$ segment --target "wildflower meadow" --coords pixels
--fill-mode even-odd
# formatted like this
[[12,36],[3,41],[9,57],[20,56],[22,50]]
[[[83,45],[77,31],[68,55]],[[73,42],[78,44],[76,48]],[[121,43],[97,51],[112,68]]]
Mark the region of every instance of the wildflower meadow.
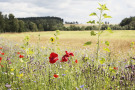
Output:
[[[41,44],[42,40],[40,33],[36,39],[35,43],[31,43],[30,41],[32,37],[27,36],[23,37],[23,41],[20,43],[11,40],[7,40],[5,37],[0,37],[1,42],[0,43],[0,90],[135,90],[135,46],[134,41],[129,44],[129,49],[123,52],[119,51],[116,53],[114,53],[110,46],[112,45],[108,40],[102,41],[101,40],[102,33],[107,32],[113,35],[113,31],[109,27],[104,31],[100,30],[102,23],[102,19],[109,18],[112,17],[102,12],[109,10],[104,3],[104,5],[99,4],[100,7],[98,9],[100,12],[100,17],[95,12],[89,15],[92,16],[96,16],[100,19],[97,23],[99,24],[99,30],[89,32],[90,36],[95,38],[96,42],[88,41],[82,44],[82,48],[75,48],[68,46],[67,48],[66,46],[62,47],[60,40],[61,31],[57,30],[52,34],[48,40],[48,43]],[[95,20],[87,22],[90,23],[95,23]],[[66,39],[63,41],[68,42]],[[93,43],[97,43],[93,45]]]

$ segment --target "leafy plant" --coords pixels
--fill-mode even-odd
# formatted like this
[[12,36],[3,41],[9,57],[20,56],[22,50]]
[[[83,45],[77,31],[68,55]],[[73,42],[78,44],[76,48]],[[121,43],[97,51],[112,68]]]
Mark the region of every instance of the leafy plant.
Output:
[[[108,18],[112,18],[113,17],[109,16],[105,13],[104,12],[104,11],[108,11],[109,10],[106,6],[106,4],[103,4],[103,5],[99,3],[99,6],[101,7],[97,8],[100,12],[100,15],[99,16],[94,12],[89,15],[90,16],[95,16],[100,20],[97,21],[98,27],[98,33],[96,33],[93,31],[90,32],[91,36],[96,36],[97,34],[97,47],[96,56],[96,60],[100,59],[99,58],[99,52],[100,46],[99,48],[100,44],[100,36],[103,32],[103,29],[101,32],[101,27],[104,23],[103,22],[104,19]],[[87,23],[95,24],[95,20],[91,20],[93,21],[88,21]],[[110,32],[111,33],[112,33],[111,29],[109,26],[106,30]],[[91,45],[91,43],[86,42],[84,45],[84,46],[89,45]],[[109,46],[109,42],[107,41],[104,43],[108,46]],[[108,48],[105,48],[105,51],[111,52],[110,51]]]

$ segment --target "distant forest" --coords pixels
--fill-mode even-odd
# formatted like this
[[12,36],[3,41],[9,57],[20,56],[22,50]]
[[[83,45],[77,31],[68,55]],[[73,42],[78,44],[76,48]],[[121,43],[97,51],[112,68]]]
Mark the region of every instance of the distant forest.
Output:
[[33,31],[33,30],[40,31],[53,31],[58,29],[62,29],[63,27],[63,19],[62,19],[58,17],[52,17],[49,16],[45,17],[35,17],[21,18],[17,18],[18,20],[22,20],[25,24],[25,26],[28,30]]
[[58,17],[49,17],[51,16],[43,17],[36,17],[20,18],[14,18],[16,17],[12,14],[7,15],[3,15],[1,11],[0,13],[0,32],[24,32],[33,31],[31,32],[36,31],[51,31],[59,29],[62,29],[63,27],[63,19],[62,19]]
[[[64,23],[64,20],[62,18],[58,17],[52,17],[48,16],[44,17],[35,17],[19,18],[14,18],[16,17],[12,14],[7,15],[3,15],[1,11],[0,14],[0,32],[27,32],[32,31],[30,32],[43,31],[53,31],[57,30],[72,31],[79,30],[77,31],[86,30],[98,30],[98,27],[96,25],[84,26],[78,26],[74,25],[79,23],[77,21],[75,22],[65,22],[65,24],[72,24],[68,27],[65,27],[63,23]],[[126,18],[122,20],[120,24],[117,25],[113,25],[105,23],[106,24],[102,25],[101,29],[104,30],[105,30],[109,25],[112,30],[135,30],[135,17],[128,17],[130,18]]]

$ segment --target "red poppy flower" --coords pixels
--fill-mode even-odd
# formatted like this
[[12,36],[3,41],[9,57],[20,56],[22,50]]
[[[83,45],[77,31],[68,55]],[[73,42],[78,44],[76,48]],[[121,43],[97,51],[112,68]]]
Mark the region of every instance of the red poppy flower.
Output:
[[1,53],[1,55],[4,55],[4,53]]
[[73,56],[74,56],[73,53],[65,51],[66,54],[63,56],[61,61],[59,62],[64,62],[68,61],[68,57]]
[[24,56],[23,55],[19,55],[19,58],[24,58]]
[[50,54],[49,61],[49,62],[53,64],[54,63],[58,60],[60,60],[58,58],[58,54],[57,54],[53,52]]
[[4,67],[2,64],[1,67]]
[[2,57],[0,57],[0,62],[1,64]]
[[17,54],[20,54],[20,52],[17,52]]
[[5,67],[4,66],[0,64],[1,67]]
[[53,77],[58,78],[58,75],[56,74],[53,75],[55,76]]
[[115,70],[118,70],[118,67],[114,67]]
[[2,57],[0,57],[0,62],[1,64]]
[[74,54],[70,52],[65,51],[67,57],[74,56]]
[[61,58],[63,59],[59,62],[64,62],[68,61],[68,57],[65,55]]
[[0,57],[0,60],[2,60],[2,57]]
[[78,63],[78,60],[76,58],[75,63]]
[[1,50],[3,48],[1,47],[0,47]]

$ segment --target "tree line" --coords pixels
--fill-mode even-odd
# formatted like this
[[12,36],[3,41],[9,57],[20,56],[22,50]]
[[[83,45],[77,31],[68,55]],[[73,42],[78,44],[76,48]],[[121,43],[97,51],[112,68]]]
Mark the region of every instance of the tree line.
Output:
[[122,26],[129,30],[135,30],[135,16],[127,18],[125,18],[120,22],[120,26]]
[[[113,25],[109,24],[109,22],[106,22],[102,25],[101,30],[104,30],[108,28],[106,27],[110,27],[112,30],[135,30],[135,16],[133,17],[125,18],[119,23],[121,24],[117,24]],[[64,27],[63,31],[64,30],[68,30],[66,31],[71,30],[73,31],[78,30],[98,30],[98,26],[97,25],[83,26],[79,26],[71,25],[68,27]]]
[[59,30],[63,29],[63,19],[62,19],[58,17],[49,17],[51,16],[43,17],[35,17],[19,18],[14,18],[16,17],[12,14],[7,15],[3,15],[1,11],[0,13],[0,32],[26,32],[33,31],[31,32],[40,31],[51,31],[59,29]]
[[[85,26],[77,26],[73,24],[72,23],[69,27],[65,27],[63,23],[64,23],[64,20],[59,17],[49,17],[51,16],[43,17],[35,17],[19,18],[14,18],[16,17],[12,14],[7,15],[3,15],[1,11],[0,13],[0,32],[27,32],[32,31],[30,32],[41,31],[47,31],[62,30],[67,31],[84,30],[96,30],[99,28],[95,25]],[[120,24],[115,25],[111,25],[107,23],[106,23],[103,25],[102,25],[101,29],[104,30],[109,26],[112,30],[135,30],[135,15],[134,17],[124,18],[120,23]],[[78,22],[76,23],[75,21],[75,24],[78,24]],[[68,21],[67,23],[69,23]]]
[[79,24],[78,21],[74,22],[76,21],[70,22],[65,21],[65,24]]
[[[64,27],[63,30],[68,31],[77,31],[90,30],[98,30],[98,26],[97,25],[83,26],[70,25],[69,27]],[[105,30],[109,27],[113,30],[129,30],[127,27],[118,25],[110,25],[104,24],[101,26],[101,30]]]

